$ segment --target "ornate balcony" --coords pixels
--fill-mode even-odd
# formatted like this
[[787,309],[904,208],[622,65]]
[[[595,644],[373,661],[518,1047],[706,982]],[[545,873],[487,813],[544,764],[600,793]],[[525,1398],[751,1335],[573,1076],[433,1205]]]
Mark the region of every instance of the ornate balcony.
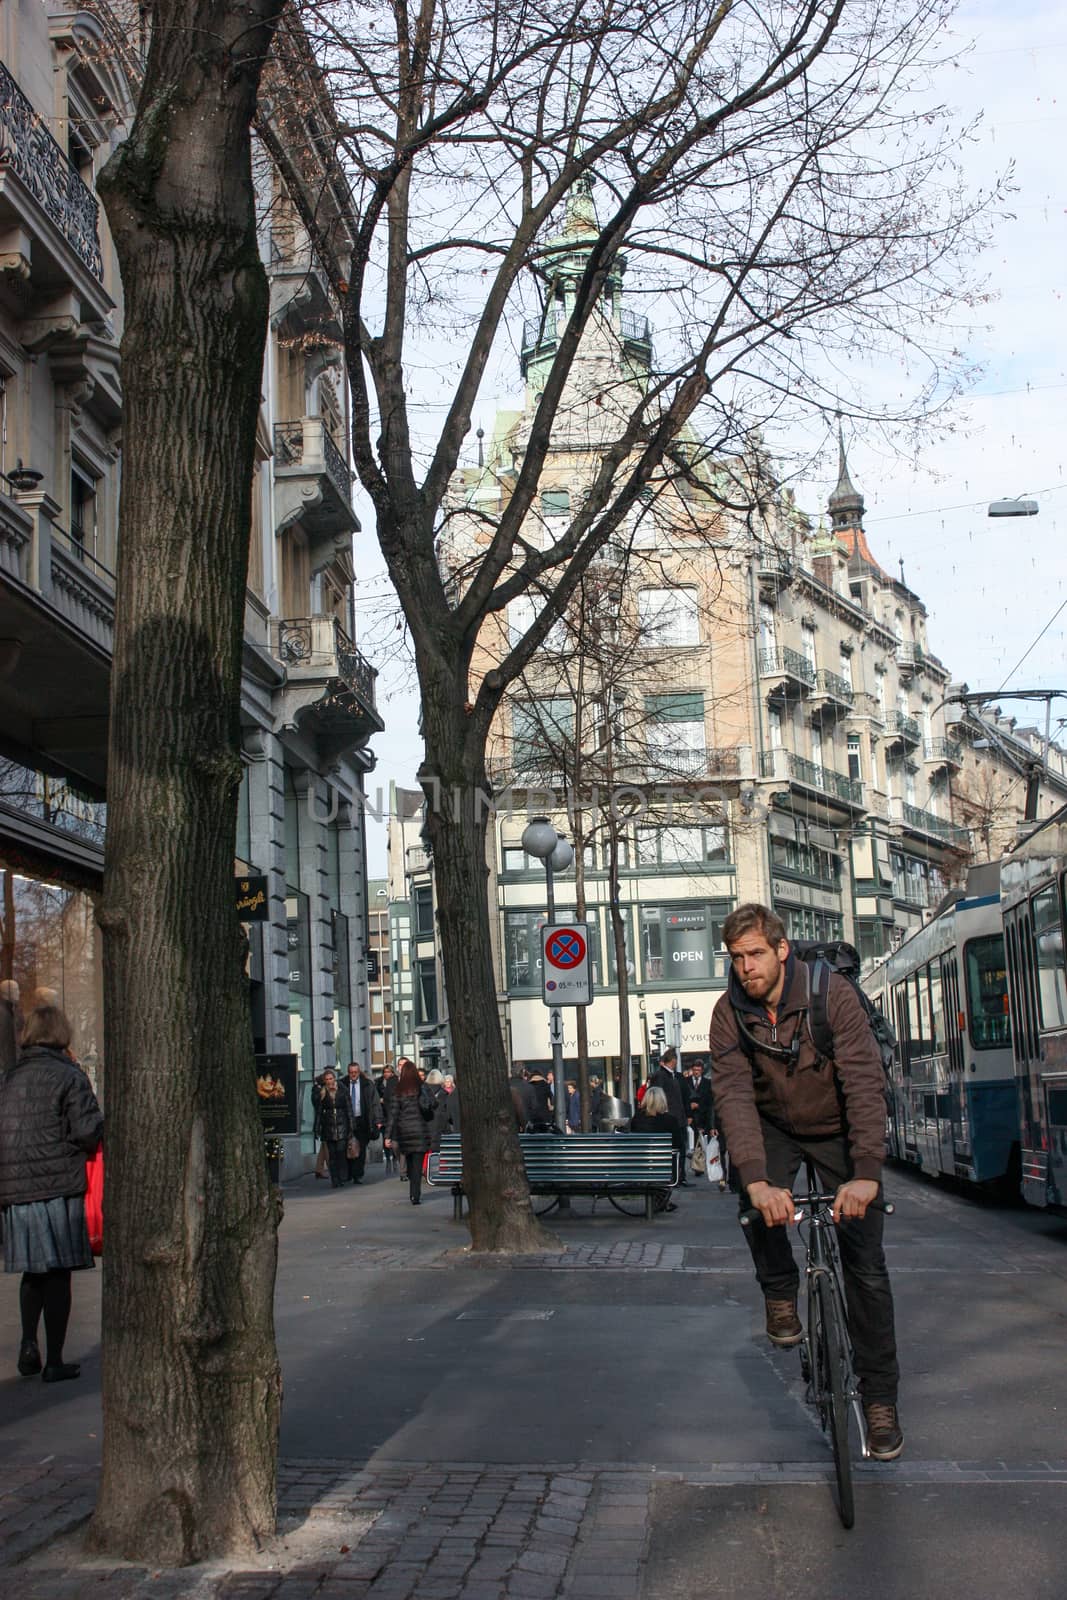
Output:
[[761,775],[765,778],[787,779],[791,784],[804,789],[813,790],[852,809],[863,810],[865,805],[862,783],[834,770],[810,761],[782,748],[763,751],[761,758]]
[[761,545],[757,557],[757,577],[761,591],[773,596],[793,582],[794,575],[794,564],[790,554],[773,545]]
[[889,820],[903,830],[958,850],[970,850],[970,834],[968,830],[919,807],[904,801],[899,796],[891,796],[889,800]]
[[910,641],[902,641],[897,644],[895,655],[899,673],[903,677],[912,677],[917,672],[921,670],[924,660],[924,653],[921,645]]
[[810,701],[812,716],[830,720],[848,714],[853,708],[855,696],[851,684],[842,676],[826,668],[819,668],[816,674],[816,681]]
[[[46,253],[54,258],[58,235],[99,286],[103,282],[103,264],[98,232],[98,206],[95,198],[6,67],[0,64],[0,214],[40,237]],[[29,278],[31,263],[27,255],[23,270],[21,251],[16,251],[8,269]],[[38,262],[34,251],[33,272],[37,276]]]
[[934,768],[951,768],[959,769],[962,764],[963,748],[959,742],[946,738],[936,738],[924,742],[924,761]]
[[267,269],[270,281],[272,326],[284,324],[294,333],[314,333],[339,345],[343,342],[343,329],[338,309],[332,297],[328,276],[319,258],[305,236],[299,241],[271,233]]
[[768,694],[786,698],[803,694],[815,685],[816,671],[813,665],[799,652],[788,647],[759,650],[759,676],[766,682]]
[[296,420],[276,423],[274,428],[276,532],[280,533],[298,519],[314,540],[344,539],[359,528],[351,497],[351,474],[322,417],[306,417]]
[[915,747],[922,743],[922,730],[917,720],[898,710],[893,710],[887,713],[886,722],[886,744],[899,744],[904,747]]
[[310,617],[275,621],[275,654],[286,668],[286,684],[279,694],[279,727],[294,727],[312,736],[323,754],[334,757],[363,747],[373,733],[385,728],[375,706],[375,672],[333,616],[318,615]]

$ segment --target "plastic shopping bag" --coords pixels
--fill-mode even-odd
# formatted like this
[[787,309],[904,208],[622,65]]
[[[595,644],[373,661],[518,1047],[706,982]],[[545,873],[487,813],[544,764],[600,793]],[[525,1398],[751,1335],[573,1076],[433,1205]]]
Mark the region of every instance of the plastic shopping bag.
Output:
[[706,1165],[705,1174],[709,1183],[717,1184],[723,1180],[724,1172],[718,1139],[714,1134],[703,1140]]
[[101,1257],[103,1249],[103,1200],[104,1178],[103,1150],[101,1145],[86,1162],[86,1172],[87,1186],[85,1198],[85,1213],[91,1248],[94,1256]]

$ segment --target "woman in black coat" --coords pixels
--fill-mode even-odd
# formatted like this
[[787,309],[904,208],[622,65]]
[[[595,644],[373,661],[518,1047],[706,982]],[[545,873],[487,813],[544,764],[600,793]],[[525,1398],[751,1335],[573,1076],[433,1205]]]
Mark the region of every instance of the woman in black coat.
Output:
[[[661,1088],[650,1084],[640,1106],[631,1119],[629,1131],[633,1133],[668,1133],[676,1145],[681,1131],[678,1118],[669,1112],[666,1094]],[[656,1191],[666,1211],[677,1210],[668,1190]]]
[[421,1201],[423,1158],[430,1148],[435,1120],[435,1108],[430,1093],[421,1082],[416,1067],[409,1059],[403,1057],[398,1064],[400,1069],[397,1088],[390,1101],[385,1132],[385,1147],[399,1150],[405,1155],[411,1203],[417,1206]]
[[348,1176],[347,1150],[349,1138],[353,1136],[354,1128],[350,1101],[347,1095],[339,1090],[335,1073],[326,1070],[320,1082],[312,1087],[312,1103],[315,1108],[314,1137],[326,1144],[331,1185],[335,1189],[343,1186]]
[[[17,1366],[23,1376],[41,1375],[46,1383],[78,1378],[81,1366],[62,1360],[71,1307],[71,1271],[94,1267],[85,1215],[86,1159],[100,1147],[104,1120],[87,1076],[68,1054],[72,1030],[64,1013],[54,1004],[35,1006],[27,1017],[17,1061],[0,1079],[0,1206],[4,1214],[4,1272],[22,1274],[20,1293],[22,1337]],[[43,1371],[38,1344],[38,1328],[43,1313],[47,1351]]]

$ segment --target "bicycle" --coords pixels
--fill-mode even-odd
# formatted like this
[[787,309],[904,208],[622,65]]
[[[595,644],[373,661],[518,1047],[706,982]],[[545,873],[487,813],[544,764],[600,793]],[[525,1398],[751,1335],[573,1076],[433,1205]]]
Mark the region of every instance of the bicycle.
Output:
[[[794,1196],[796,1208],[794,1221],[803,1228],[807,1207],[806,1268],[807,1317],[805,1335],[799,1347],[802,1376],[806,1386],[806,1399],[814,1406],[824,1433],[829,1433],[834,1463],[839,1518],[846,1530],[854,1526],[855,1515],[849,1418],[855,1422],[863,1460],[869,1457],[866,1425],[855,1374],[838,1247],[832,1213],[835,1194],[818,1191],[815,1169],[810,1160],[805,1162],[808,1192]],[[742,1226],[748,1226],[761,1215],[755,1208],[741,1214]],[[895,1208],[891,1203],[873,1201],[874,1208],[890,1216]]]

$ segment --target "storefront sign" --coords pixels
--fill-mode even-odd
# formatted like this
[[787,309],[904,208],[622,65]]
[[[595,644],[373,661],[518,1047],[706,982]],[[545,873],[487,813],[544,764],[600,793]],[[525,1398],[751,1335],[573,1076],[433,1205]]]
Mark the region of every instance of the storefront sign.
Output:
[[239,920],[243,922],[260,922],[269,920],[268,887],[268,879],[266,874],[236,878],[236,906]]
[[830,891],[816,889],[785,879],[774,878],[773,883],[773,896],[776,901],[789,904],[809,906],[830,912],[839,913],[841,909],[841,896]]
[[255,1084],[264,1137],[274,1137],[289,1134],[296,1134],[299,1130],[297,1087],[297,1056],[293,1054],[264,1054],[255,1056]]

